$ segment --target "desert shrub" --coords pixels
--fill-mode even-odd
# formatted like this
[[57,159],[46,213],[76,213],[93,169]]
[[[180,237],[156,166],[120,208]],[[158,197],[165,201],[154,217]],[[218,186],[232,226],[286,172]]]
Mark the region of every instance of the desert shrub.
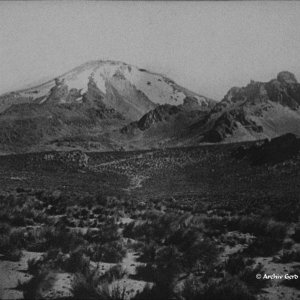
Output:
[[140,258],[139,256],[139,261],[144,262],[153,262],[155,259],[156,252],[159,246],[154,242],[150,242],[149,244],[147,243],[143,244],[139,249],[141,253]]
[[42,211],[43,208],[41,202],[35,198],[31,196],[26,197],[22,195],[17,195],[19,196],[14,195],[10,200],[10,196],[1,201],[0,206],[1,214],[1,219],[10,222],[14,226],[24,226],[29,224],[33,222],[38,215],[43,214]]
[[15,211],[10,214],[12,214],[10,218],[10,222],[12,226],[25,226],[26,224],[26,218],[24,214],[20,211]]
[[89,270],[90,266],[90,261],[89,257],[85,255],[85,249],[82,247],[78,247],[78,248],[70,253],[69,257],[64,263],[64,267],[67,272],[76,273],[74,272],[79,272],[83,274],[87,274]]
[[299,249],[297,250],[283,250],[282,254],[279,257],[280,264],[281,263],[287,263],[297,261],[295,262],[300,262],[300,251]]
[[252,256],[264,256],[262,257],[274,255],[276,253],[282,248],[282,240],[278,239],[275,239],[271,237],[263,236],[258,236],[254,241],[244,252],[244,253],[249,255]]
[[169,235],[164,244],[170,246],[161,246],[157,242],[151,241],[150,244],[145,244],[141,251],[140,261],[145,262],[152,262],[154,263],[165,272],[169,269],[172,269],[175,273],[185,269],[193,269],[197,264],[201,264],[205,268],[211,266],[217,259],[219,251],[218,250],[215,243],[208,239],[201,239],[202,235],[196,230],[180,229],[175,231],[170,235]]
[[[40,257],[39,258],[29,259],[27,262],[28,268],[28,272],[32,275],[36,277],[37,277],[41,274],[46,273],[50,273],[52,269],[53,270],[65,270],[69,272],[71,270],[67,269],[69,256],[64,254],[60,251],[57,249],[50,249],[44,254]],[[78,260],[76,266],[80,266],[80,260]]]
[[271,220],[272,221],[269,221],[266,228],[264,232],[264,235],[273,238],[271,239],[282,240],[285,238],[287,230],[287,225],[281,222],[279,222]]
[[271,255],[280,250],[282,246],[283,241],[286,235],[287,228],[286,224],[272,220],[265,220],[257,216],[253,216],[242,217],[239,223],[239,227],[241,232],[245,233],[249,233],[253,234],[257,236],[253,244],[250,245],[246,252],[253,255],[262,256],[266,256]]
[[239,230],[244,233],[248,233],[253,234],[257,236],[260,235],[264,235],[265,229],[267,228],[268,222],[264,219],[259,216],[255,215],[250,215],[252,216],[246,216],[241,218],[238,225],[239,226]]
[[89,300],[125,300],[125,292],[126,292],[125,288],[121,289],[120,286],[115,286],[110,290],[108,286],[109,282],[102,282],[99,286],[99,281],[89,277],[82,276],[82,274],[77,274],[73,282],[72,287],[73,299],[77,299],[80,300],[84,299]]
[[104,289],[102,288],[100,291],[101,296],[105,299],[110,300],[125,300],[126,298],[126,287],[121,288],[118,284],[117,286],[113,286],[111,290],[107,289],[108,288]]
[[165,265],[158,266],[154,264],[149,264],[137,266],[136,270],[137,274],[132,277],[139,279],[149,282],[154,282],[154,287],[145,291],[141,293],[137,299],[145,299],[141,296],[147,294],[150,298],[150,296],[154,297],[151,299],[169,299],[173,294],[174,284],[174,280],[178,274],[176,271],[170,268],[171,264],[165,263]]
[[288,238],[284,240],[283,243],[283,248],[286,250],[291,249],[295,243],[294,240],[293,240],[289,238]]
[[109,221],[104,224],[99,228],[100,230],[96,232],[90,231],[89,230],[85,236],[86,240],[91,243],[105,243],[115,241],[119,239],[120,235],[118,231],[119,228],[117,224],[112,220],[113,221]]
[[96,261],[101,261],[103,256],[103,245],[93,243],[95,244],[90,245],[87,248],[87,254],[91,259],[92,260],[98,262]]
[[94,244],[90,247],[88,248],[87,253],[91,258],[91,259],[95,261],[99,261],[111,263],[118,263],[122,260],[126,253],[126,250],[122,242],[116,241],[115,241],[103,244]]
[[11,226],[7,223],[0,223],[0,236],[2,235],[6,235],[7,233],[11,231]]
[[163,239],[167,237],[173,232],[178,229],[179,223],[178,219],[178,215],[172,214],[159,215],[150,211],[143,215],[146,221],[137,224],[135,223],[131,223],[126,226],[123,233],[125,237],[144,240],[148,242],[153,241],[160,243]]
[[278,199],[277,204],[276,202],[273,208],[272,206],[272,213],[275,219],[279,221],[286,222],[297,222],[299,217],[300,211],[300,205],[292,199],[288,199],[284,198],[285,199]]
[[257,236],[266,236],[271,237],[275,239],[282,239],[284,238],[286,234],[287,228],[286,224],[272,220],[269,220],[261,218],[261,216],[256,215],[252,215],[250,216],[242,217],[239,223],[239,228],[241,232],[253,234]]
[[[166,230],[165,228],[162,228],[162,226],[155,222],[156,223],[152,223],[149,221],[147,221],[140,224],[134,224],[132,223],[127,225],[124,230],[124,236],[130,238],[146,240],[146,238],[149,242],[151,240],[160,241]],[[156,238],[155,236],[155,232],[157,233]]]
[[125,237],[129,238],[133,238],[133,233],[135,225],[135,222],[130,222],[132,223],[129,223],[124,226],[123,235]]
[[41,284],[46,278],[48,274],[48,272],[44,270],[41,270],[27,282],[23,283],[21,287],[23,291],[24,299],[26,300],[39,299],[41,298],[38,291]]
[[42,267],[43,263],[43,259],[38,259],[32,258],[27,261],[27,265],[28,267],[27,269],[29,274],[33,275],[37,275],[39,271]]
[[88,194],[82,195],[81,195],[77,198],[76,203],[78,205],[81,207],[88,207],[89,209],[93,208],[91,207],[96,204],[96,198],[91,195],[87,193]]
[[215,282],[208,284],[203,293],[200,292],[195,299],[212,300],[255,300],[255,296],[252,294],[244,283],[235,277],[231,277],[229,278],[225,278],[219,282]]
[[99,300],[100,298],[97,289],[93,283],[87,280],[87,278],[81,274],[76,274],[76,275],[73,281],[72,286],[73,299],[77,299],[79,300],[83,299],[90,300]]
[[200,295],[204,294],[203,293],[204,286],[200,279],[198,278],[193,277],[185,281],[184,284],[181,294],[184,300],[198,300]]
[[126,250],[121,242],[113,242],[105,244],[104,244],[102,249],[103,253],[102,259],[104,262],[117,263],[121,261],[125,255],[126,254]]
[[99,192],[96,196],[96,200],[95,200],[97,204],[105,207],[106,206],[108,201],[106,196],[104,194],[100,193]]
[[208,238],[195,241],[193,245],[187,249],[184,253],[184,264],[189,268],[193,268],[197,262],[201,264],[204,268],[209,267],[217,261],[219,251],[215,243],[209,239]]
[[140,279],[142,280],[152,282],[150,281],[155,281],[156,276],[157,268],[152,265],[153,264],[148,263],[144,265],[138,265],[136,268],[136,275],[134,275],[135,278]]
[[5,255],[5,258],[11,261],[19,261],[22,256],[22,251],[20,249],[14,248],[16,249],[13,249]]
[[263,266],[259,264],[254,267],[249,266],[244,269],[240,272],[238,276],[240,280],[247,284],[248,287],[252,293],[256,293],[267,286],[269,284],[269,280],[257,280],[256,275],[259,274],[264,274]]
[[146,210],[142,215],[141,218],[144,220],[148,220],[154,222],[160,219],[163,215],[161,212],[154,209],[148,209],[150,210]]
[[295,232],[293,236],[293,238],[298,244],[300,241],[300,224],[298,224],[295,229]]
[[204,222],[206,226],[207,227],[216,231],[220,232],[226,230],[227,224],[227,218],[225,217],[219,216],[215,216],[215,215],[211,217],[207,217]]
[[0,248],[1,254],[3,254],[7,252],[11,249],[12,246],[10,242],[9,234],[1,234],[0,237]]
[[1,234],[0,237],[0,248],[1,254],[3,254],[7,260],[17,261],[21,258],[22,254],[21,248],[22,249],[23,249],[25,245],[25,241],[24,236],[25,230],[23,229],[13,229],[11,230],[5,234]]
[[77,232],[71,231],[67,228],[58,226],[59,227],[52,227],[46,228],[44,233],[44,237],[46,240],[45,245],[49,248],[57,248],[61,249],[64,253],[67,253],[78,246],[83,245],[86,243],[84,238],[82,234]]
[[102,214],[104,211],[104,207],[100,206],[95,206],[97,207],[94,207],[92,211],[93,211],[94,214]]
[[238,238],[237,236],[225,234],[220,236],[220,240],[221,242],[226,244],[230,246],[230,247],[234,247],[236,245],[241,242],[241,238]]
[[172,278],[178,273],[182,270],[183,262],[182,258],[182,254],[177,248],[177,247],[171,245],[169,246],[164,246],[158,249],[158,250],[155,257],[155,263],[158,268],[159,272],[166,274]]
[[169,244],[176,245],[181,251],[185,251],[191,247],[195,242],[197,240],[202,238],[202,233],[197,230],[198,229],[182,228],[178,228],[180,229],[174,231],[170,233],[166,240],[166,244]]
[[286,286],[295,288],[299,290],[300,290],[300,270],[299,268],[296,268],[292,269],[289,273],[289,275],[294,275],[298,276],[296,280],[295,278],[293,279],[285,279],[282,284],[284,284]]
[[47,244],[47,242],[44,236],[43,237],[44,229],[40,229],[42,230],[38,230],[28,231],[27,233],[26,244],[26,248],[28,251],[39,252],[43,252],[48,250],[49,248]]
[[26,237],[21,240],[28,250],[31,251],[43,252],[53,248],[60,249],[66,253],[80,245],[87,243],[84,239],[82,234],[70,230],[62,226],[45,226],[43,227],[26,231]]
[[138,293],[137,294],[132,300],[159,300],[174,299],[174,294],[170,288],[155,284],[151,287],[148,285],[144,288],[142,292]]
[[[148,244],[143,243],[145,242],[137,241],[138,242],[129,240],[128,239],[127,244],[128,247],[136,252],[141,252],[143,255],[143,248],[148,246],[146,245]],[[139,258],[140,260],[140,257]]]
[[112,281],[117,280],[123,278],[126,274],[126,272],[122,266],[123,265],[118,264],[112,267],[108,270],[107,270],[103,276],[109,283],[114,282]]
[[232,275],[236,275],[240,273],[242,271],[248,266],[250,266],[253,262],[253,260],[252,259],[246,258],[241,254],[240,253],[236,253],[236,254],[231,255],[225,264],[225,270],[231,274]]

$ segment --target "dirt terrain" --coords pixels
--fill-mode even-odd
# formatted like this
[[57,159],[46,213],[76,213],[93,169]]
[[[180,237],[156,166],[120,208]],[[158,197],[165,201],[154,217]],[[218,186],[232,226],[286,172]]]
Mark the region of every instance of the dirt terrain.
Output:
[[244,143],[128,152],[84,153],[79,151],[56,153],[51,152],[4,156],[0,156],[0,251],[2,255],[0,263],[0,273],[3,278],[0,288],[1,299],[143,299],[182,299],[186,300],[207,299],[296,299],[300,298],[299,279],[280,279],[276,280],[256,279],[256,274],[287,274],[300,276],[300,225],[299,220],[300,204],[300,155],[297,151],[276,161],[253,164],[252,156],[247,154],[253,146],[259,152],[260,143]]

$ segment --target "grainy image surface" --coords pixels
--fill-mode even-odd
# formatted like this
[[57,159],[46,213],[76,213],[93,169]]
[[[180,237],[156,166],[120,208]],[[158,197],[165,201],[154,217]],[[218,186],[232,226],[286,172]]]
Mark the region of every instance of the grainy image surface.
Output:
[[300,298],[300,111],[300,54],[300,2],[290,2],[33,2],[0,2],[0,235],[0,299],[175,300],[295,300]]

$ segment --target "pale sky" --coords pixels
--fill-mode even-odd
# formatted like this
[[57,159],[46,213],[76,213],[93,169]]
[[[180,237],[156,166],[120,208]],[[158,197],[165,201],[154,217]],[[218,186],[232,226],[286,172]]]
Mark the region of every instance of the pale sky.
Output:
[[286,70],[293,72],[300,81],[300,2],[154,2],[77,2],[71,1],[51,2],[41,1],[4,2],[0,1],[0,93],[21,88],[25,85],[49,77],[60,75],[89,60],[104,59],[118,60],[167,75],[178,83],[198,93],[220,100],[231,86],[242,86],[253,80],[267,81],[275,77],[279,71]]

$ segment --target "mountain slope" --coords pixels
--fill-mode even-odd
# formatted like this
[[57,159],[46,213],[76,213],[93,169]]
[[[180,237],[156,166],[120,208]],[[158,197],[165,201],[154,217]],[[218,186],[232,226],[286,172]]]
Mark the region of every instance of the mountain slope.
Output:
[[103,106],[94,107],[86,103],[77,103],[71,104],[67,103],[58,105],[54,105],[50,103],[39,104],[33,103],[29,104],[25,103],[12,106],[0,115],[0,132],[1,150],[7,152],[19,152],[36,151],[40,149],[54,150],[58,148],[72,148],[76,147],[89,148],[91,142],[95,142],[98,150],[113,150],[120,147],[110,139],[105,137],[106,134],[118,128],[122,124],[128,123],[123,116],[112,109],[108,109]]
[[[171,80],[161,75],[149,72],[121,62],[105,61],[93,61],[82,65],[52,80],[34,87],[6,94],[0,97],[0,151],[15,152],[45,150],[54,150],[58,148],[80,148],[105,151],[121,149],[125,144],[126,148],[131,148],[125,135],[120,135],[120,129],[164,105],[178,107],[178,111],[182,111],[181,106],[185,105],[187,110],[194,110],[207,111],[215,104],[213,100],[200,96],[181,87]],[[165,138],[169,135],[170,131],[165,131]],[[171,122],[169,128],[175,127]]]
[[270,164],[275,164],[289,160],[296,157],[300,151],[300,139],[294,135],[290,133],[274,138],[270,140],[264,140],[264,142],[254,143],[250,147],[242,146],[237,149],[233,152],[233,156],[238,159],[242,159],[247,158],[253,165]]
[[128,139],[140,144],[153,146],[157,143],[166,146],[180,146],[197,145],[203,143],[230,142],[236,142],[270,138],[289,133],[300,135],[300,85],[293,74],[288,72],[279,72],[277,78],[265,83],[252,81],[245,87],[240,88],[236,87],[231,88],[224,98],[209,111],[200,109],[200,113],[196,114],[197,110],[197,101],[191,97],[185,99],[183,104],[177,106],[165,105],[158,107],[146,114],[138,121],[132,123],[122,129],[122,133],[127,135]]
[[252,140],[266,138],[270,138],[290,132],[299,135],[300,131],[300,85],[293,74],[288,72],[282,72],[278,74],[277,78],[265,83],[252,81],[246,87],[240,88],[235,87],[229,90],[229,91],[221,102],[217,103],[206,118],[200,122],[195,123],[191,128],[192,131],[196,136],[201,137],[203,142],[211,142]]
[[250,82],[246,87],[230,89],[221,102],[215,103],[214,101],[189,91],[164,76],[146,71],[124,63],[108,61],[92,61],[78,67],[53,80],[32,88],[6,94],[0,97],[0,151],[11,152],[81,148],[89,150],[106,151],[124,149],[142,149],[156,147],[189,146],[203,143],[232,142],[271,138],[287,133],[300,134],[300,85],[293,74],[286,72],[279,73],[276,79],[266,82]]
[[99,61],[88,62],[52,80],[38,86],[19,91],[6,94],[0,97],[0,111],[5,110],[12,103],[36,102],[41,104],[45,101],[52,101],[62,103],[76,101],[82,101],[85,93],[87,93],[89,82],[93,81],[97,90],[94,94],[94,97],[101,97],[104,104],[116,110],[132,121],[137,120],[149,111],[153,109],[160,104],[166,104],[177,105],[182,104],[185,98],[191,96],[197,98],[202,103],[203,109],[210,109],[215,103],[215,101],[192,92],[178,85],[173,81],[162,75],[150,72],[122,62],[108,61]]
[[191,97],[187,97],[182,104],[177,106],[168,104],[160,105],[146,114],[139,120],[131,123],[121,129],[122,136],[118,139],[125,139],[130,142],[130,146],[133,145],[138,148],[150,148],[159,146],[164,147],[178,146],[185,145],[185,138],[189,133],[191,125],[197,121],[204,119],[207,116],[208,112],[202,109],[201,104],[199,105],[198,100]]

